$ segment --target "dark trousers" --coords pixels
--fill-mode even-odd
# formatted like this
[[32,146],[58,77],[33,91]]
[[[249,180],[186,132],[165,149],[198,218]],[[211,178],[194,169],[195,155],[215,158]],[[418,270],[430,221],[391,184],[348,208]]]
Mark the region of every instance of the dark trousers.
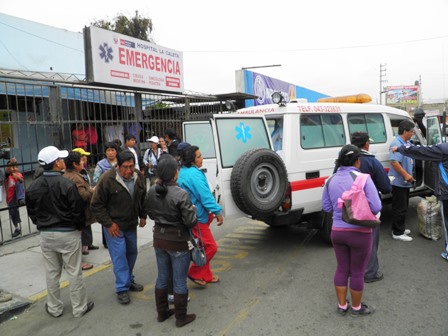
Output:
[[404,234],[405,226],[405,221],[408,208],[409,204],[409,196],[410,188],[406,188],[394,186],[392,186],[392,209],[393,213],[392,232],[395,235],[400,235]]
[[86,225],[82,230],[81,232],[81,236],[82,246],[91,246],[93,242],[93,235],[91,225]]
[[375,227],[377,228],[373,228],[372,233],[372,246],[371,255],[366,269],[364,274],[364,278],[369,279],[374,278],[376,277],[379,270],[379,266],[378,257],[377,253],[379,244],[380,228],[380,226]]
[[442,203],[441,214],[442,212],[442,221],[444,229],[445,243],[445,249],[448,253],[448,200],[444,200],[440,203]]

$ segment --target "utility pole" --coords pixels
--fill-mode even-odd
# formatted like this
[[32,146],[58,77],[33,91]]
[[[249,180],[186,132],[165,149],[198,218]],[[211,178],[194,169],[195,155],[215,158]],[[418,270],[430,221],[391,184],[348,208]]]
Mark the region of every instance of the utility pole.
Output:
[[379,90],[380,96],[380,105],[382,105],[382,94],[388,91],[385,89],[388,88],[384,85],[386,85],[388,81],[385,79],[386,75],[386,65],[388,64],[384,63],[386,64],[380,64],[380,92]]
[[415,83],[413,84],[418,86],[418,107],[421,107],[422,105],[422,93],[421,89],[422,91],[421,82],[421,75],[419,75],[419,79],[414,82]]

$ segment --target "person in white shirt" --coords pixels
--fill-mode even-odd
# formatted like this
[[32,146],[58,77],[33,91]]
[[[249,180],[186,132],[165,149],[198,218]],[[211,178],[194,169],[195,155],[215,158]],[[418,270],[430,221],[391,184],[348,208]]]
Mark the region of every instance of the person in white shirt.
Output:
[[143,158],[143,162],[147,170],[146,177],[149,177],[151,187],[155,183],[156,177],[156,171],[159,159],[162,154],[162,150],[158,147],[159,143],[159,138],[156,136],[154,136],[149,139],[145,140],[150,143],[150,147],[146,150]]
[[135,136],[132,134],[127,134],[125,137],[125,142],[123,148],[124,150],[128,150],[132,152],[134,154],[135,158],[135,169],[138,169],[136,170],[141,171],[139,164],[140,160],[135,148],[136,140]]

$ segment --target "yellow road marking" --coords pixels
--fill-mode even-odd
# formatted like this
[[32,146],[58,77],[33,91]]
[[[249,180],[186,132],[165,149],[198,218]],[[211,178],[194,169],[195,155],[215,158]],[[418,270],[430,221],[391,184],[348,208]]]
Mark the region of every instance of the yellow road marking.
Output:
[[[109,264],[103,264],[96,266],[90,270],[86,271],[84,271],[83,276],[84,277],[88,277],[99,272],[111,267],[111,263],[107,263]],[[27,298],[33,303],[35,303],[45,298],[48,294],[48,292],[49,291],[45,290],[41,292],[33,295]],[[65,280],[60,283],[60,288],[62,289],[68,286],[69,286],[69,281]]]
[[220,336],[225,336],[228,332],[230,330],[245,320],[250,312],[260,301],[258,298],[253,298],[253,299],[249,301],[237,315],[228,325],[228,326],[217,334]]

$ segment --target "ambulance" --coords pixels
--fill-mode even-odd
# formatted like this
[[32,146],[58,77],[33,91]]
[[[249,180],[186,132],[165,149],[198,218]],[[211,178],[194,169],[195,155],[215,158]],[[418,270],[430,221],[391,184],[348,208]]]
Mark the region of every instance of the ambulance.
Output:
[[[372,140],[369,150],[383,165],[387,172],[390,166],[389,148],[392,141],[398,133],[398,124],[403,120],[411,118],[406,111],[386,106],[368,103],[372,100],[367,94],[322,99],[316,103],[309,103],[302,99],[285,103],[281,94],[273,93],[274,104],[248,107],[230,113],[213,115],[209,122],[187,122],[183,124],[184,140],[200,148],[204,161],[203,169],[218,202],[222,205],[224,217],[246,215],[272,226],[296,224],[322,231],[324,239],[330,240],[332,217],[322,211],[321,202],[324,182],[333,173],[335,161],[342,146],[350,143],[351,134],[358,131],[367,132]],[[434,188],[434,163],[416,161],[414,175],[416,182],[411,191],[412,196],[431,193]],[[418,129],[411,140],[414,144],[430,145],[441,141],[441,134],[437,117],[431,117],[426,120],[426,139]]]

